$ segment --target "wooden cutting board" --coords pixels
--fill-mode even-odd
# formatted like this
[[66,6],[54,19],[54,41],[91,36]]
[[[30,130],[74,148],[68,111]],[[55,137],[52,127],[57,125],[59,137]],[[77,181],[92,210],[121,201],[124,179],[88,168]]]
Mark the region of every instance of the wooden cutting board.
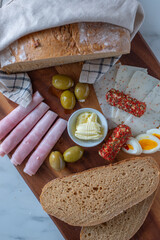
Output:
[[[107,162],[98,155],[99,146],[90,149],[86,149],[83,159],[80,160],[76,163],[68,164],[66,169],[60,173],[53,170],[50,167],[47,159],[35,176],[31,177],[22,172],[26,162],[26,161],[20,166],[16,167],[23,178],[37,198],[38,200],[43,186],[48,182],[54,178],[85,170],[94,167],[107,164]],[[64,111],[60,104],[59,97],[61,92],[52,88],[51,81],[52,76],[57,73],[64,74],[71,76],[76,83],[78,81],[82,66],[82,63],[75,63],[62,66],[59,66],[41,70],[33,71],[28,74],[32,80],[34,90],[38,90],[42,94],[45,99],[45,102],[49,105],[51,109],[59,114],[59,116],[67,120],[73,111]],[[140,34],[137,34],[132,43],[131,53],[122,57],[120,63],[147,68],[150,75],[160,79],[160,65],[143,39]],[[139,231],[131,240],[160,240],[160,187],[157,193],[157,196],[150,212],[145,222]],[[66,240],[79,240],[80,228],[70,226],[55,218],[50,217],[57,226]],[[82,107],[90,107],[101,110],[92,86],[90,86],[90,95],[86,102],[81,104],[77,103],[75,110]],[[0,94],[0,120],[13,109],[16,105]],[[75,145],[69,137],[66,130],[65,132],[54,148],[54,150],[59,150],[62,152],[68,148]],[[120,151],[117,157],[117,161],[127,158],[132,156]],[[160,165],[160,152],[152,154]]]

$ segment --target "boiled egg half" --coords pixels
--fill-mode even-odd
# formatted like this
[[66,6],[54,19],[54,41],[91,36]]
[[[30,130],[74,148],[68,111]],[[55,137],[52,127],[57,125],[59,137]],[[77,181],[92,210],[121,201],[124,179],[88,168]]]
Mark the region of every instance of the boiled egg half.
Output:
[[160,148],[160,139],[159,139],[153,135],[149,134],[141,134],[136,137],[136,138],[141,146],[142,150],[143,153],[148,154],[153,153],[159,150]]
[[160,129],[151,129],[149,130],[145,133],[150,134],[158,138],[159,140],[160,138]]
[[130,138],[128,138],[130,139],[126,142],[125,147],[122,148],[123,151],[130,154],[136,155],[140,155],[142,152],[142,148],[140,144],[137,139],[136,139],[132,137]]

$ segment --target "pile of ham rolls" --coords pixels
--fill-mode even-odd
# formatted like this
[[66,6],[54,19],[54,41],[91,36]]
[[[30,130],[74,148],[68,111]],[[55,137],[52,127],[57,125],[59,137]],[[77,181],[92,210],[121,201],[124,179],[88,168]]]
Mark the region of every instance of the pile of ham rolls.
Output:
[[49,110],[49,106],[43,102],[43,97],[38,93],[40,92],[35,92],[33,96],[32,102],[26,108],[19,106],[16,108],[4,118],[0,122],[0,140],[3,140],[0,146],[0,156],[10,153],[15,147],[17,147],[15,151],[12,156],[11,161],[15,166],[20,165],[31,152],[35,149],[34,151],[28,160],[26,165],[23,171],[27,174],[31,176],[35,174],[38,170],[52,149],[63,133],[67,125],[67,121],[61,118],[57,120],[55,119],[59,116],[54,112]]

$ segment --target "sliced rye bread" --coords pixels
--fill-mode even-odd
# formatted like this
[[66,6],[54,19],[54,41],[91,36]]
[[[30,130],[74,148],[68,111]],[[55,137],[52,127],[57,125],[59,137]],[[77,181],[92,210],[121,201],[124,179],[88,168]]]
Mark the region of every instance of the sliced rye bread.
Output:
[[75,226],[92,226],[106,222],[119,214],[123,211],[142,201],[153,193],[157,188],[159,181],[159,170],[156,161],[151,157],[138,157],[136,158],[128,159],[112,165],[99,167],[65,177],[53,180],[46,184],[42,190],[40,201],[43,208],[48,214],[52,215],[69,224]]
[[103,223],[99,225],[87,227],[83,227],[80,234],[80,240],[128,240],[132,238],[142,225],[144,222],[147,216],[152,204],[155,194],[154,192],[153,194],[141,202],[124,211],[124,212],[113,218],[107,222]]

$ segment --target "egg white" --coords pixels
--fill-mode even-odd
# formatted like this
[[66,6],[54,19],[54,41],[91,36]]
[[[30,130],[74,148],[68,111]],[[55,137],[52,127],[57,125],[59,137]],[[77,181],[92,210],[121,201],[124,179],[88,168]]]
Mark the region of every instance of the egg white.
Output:
[[158,134],[159,136],[159,137],[157,136],[154,137],[158,137],[156,138],[160,139],[160,133],[160,129],[149,129],[151,130],[147,130],[147,132],[145,133],[150,134],[154,136],[154,135],[154,134]]
[[128,149],[127,151],[127,149],[123,147],[122,150],[127,153],[130,154],[136,155],[140,155],[142,153],[142,149],[140,144],[139,144],[138,140],[132,137],[125,143],[131,145],[133,147],[133,151],[132,149]]
[[160,148],[160,140],[156,137],[151,134],[141,134],[137,136],[136,137],[136,138],[138,141],[140,143],[139,141],[145,139],[151,140],[156,142],[157,144],[157,146],[151,149],[147,150],[144,150],[142,147],[142,152],[146,154],[149,154],[157,152]]

